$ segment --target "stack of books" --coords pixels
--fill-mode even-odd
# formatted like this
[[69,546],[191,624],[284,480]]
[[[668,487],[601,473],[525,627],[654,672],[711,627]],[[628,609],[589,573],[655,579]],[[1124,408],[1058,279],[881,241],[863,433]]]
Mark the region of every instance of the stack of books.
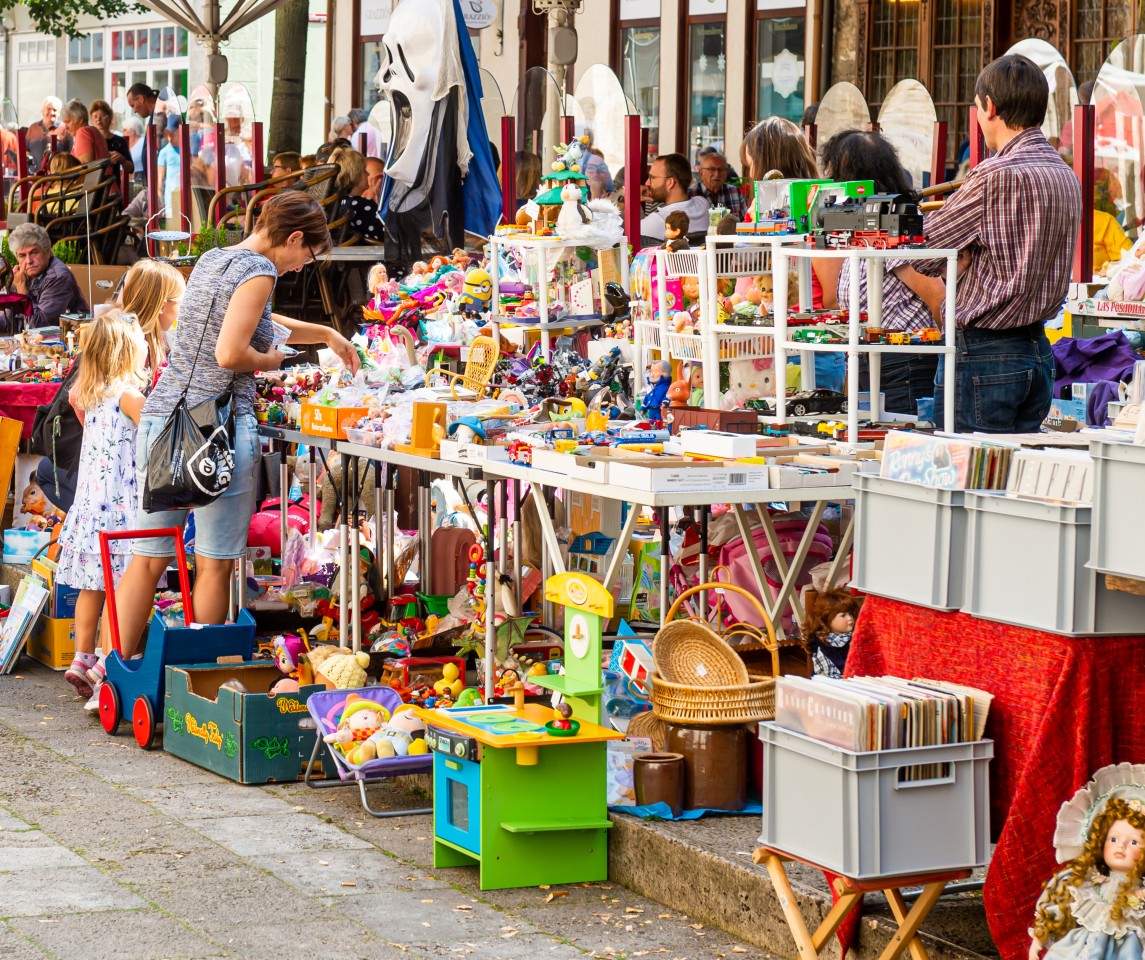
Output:
[[979,689],[949,682],[888,676],[835,679],[819,676],[811,678],[784,676],[776,681],[776,725],[852,752],[864,752],[969,742],[982,739],[993,695]]

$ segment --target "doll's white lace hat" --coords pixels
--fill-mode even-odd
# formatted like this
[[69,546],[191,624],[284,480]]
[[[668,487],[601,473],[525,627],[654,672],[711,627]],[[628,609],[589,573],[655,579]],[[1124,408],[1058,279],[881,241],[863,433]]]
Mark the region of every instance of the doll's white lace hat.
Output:
[[1057,817],[1054,841],[1058,862],[1063,863],[1080,855],[1083,851],[1091,825],[1111,798],[1120,798],[1145,814],[1145,764],[1120,763],[1109,765],[1098,770],[1088,784],[1060,807]]

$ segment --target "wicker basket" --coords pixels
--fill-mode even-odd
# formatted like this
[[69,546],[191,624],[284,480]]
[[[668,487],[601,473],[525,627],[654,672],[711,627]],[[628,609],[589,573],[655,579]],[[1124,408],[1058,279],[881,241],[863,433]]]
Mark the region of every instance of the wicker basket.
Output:
[[630,739],[634,737],[647,737],[651,740],[653,752],[663,752],[665,748],[667,731],[665,722],[652,711],[645,711],[634,716],[627,727],[626,737]]
[[775,677],[742,684],[702,687],[669,682],[656,673],[652,673],[652,699],[653,713],[662,720],[669,723],[708,725],[722,725],[745,724],[775,718]]
[[736,652],[706,624],[691,620],[668,621],[657,633],[652,646],[656,672],[669,682],[704,687],[721,687],[746,684],[749,679],[747,669]]

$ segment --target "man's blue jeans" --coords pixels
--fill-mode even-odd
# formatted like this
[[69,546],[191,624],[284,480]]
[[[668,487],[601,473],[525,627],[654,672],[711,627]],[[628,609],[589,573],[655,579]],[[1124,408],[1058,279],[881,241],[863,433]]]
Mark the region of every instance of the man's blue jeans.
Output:
[[[961,432],[1016,433],[1037,431],[1048,412],[1052,401],[1055,376],[1055,361],[1042,325],[1037,324],[1014,330],[965,330],[957,332],[955,365],[956,385],[955,429]],[[935,380],[935,420],[941,430],[943,426],[945,363],[940,363]]]

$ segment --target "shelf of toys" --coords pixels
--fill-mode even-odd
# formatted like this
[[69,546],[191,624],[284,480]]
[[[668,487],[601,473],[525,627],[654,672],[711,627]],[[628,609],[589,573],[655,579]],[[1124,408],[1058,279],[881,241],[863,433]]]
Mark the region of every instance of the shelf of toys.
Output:
[[[952,431],[954,421],[955,303],[958,251],[901,246],[890,249],[861,246],[828,248],[806,246],[776,245],[774,249],[775,365],[777,370],[785,370],[788,351],[845,353],[847,357],[846,408],[848,445],[855,445],[859,438],[859,355],[866,354],[869,358],[871,398],[880,396],[880,358],[883,353],[937,353],[945,358],[944,403],[944,430]],[[882,336],[884,262],[889,259],[913,261],[945,259],[946,291],[943,314],[944,342],[938,345],[867,342],[870,335]],[[812,323],[801,326],[801,330],[846,331],[845,341],[815,343],[789,336],[788,287],[789,260],[808,263],[821,258],[846,259],[850,264],[850,283],[845,326],[816,324],[814,313],[808,310],[809,292],[804,284],[800,285],[800,315],[806,318],[810,312]],[[776,377],[775,419],[783,423],[788,413],[785,377]],[[863,265],[867,273],[867,299],[863,302],[861,284]],[[883,414],[875,400],[870,415],[876,422]]]
[[[552,336],[554,331],[585,329],[606,323],[605,305],[607,301],[605,286],[608,269],[604,266],[602,254],[611,254],[618,272],[620,286],[627,293],[629,285],[629,264],[624,242],[601,244],[583,243],[558,236],[536,236],[528,234],[503,234],[490,237],[490,272],[492,283],[490,322],[495,339],[507,326],[539,331],[542,355],[547,363],[552,357]],[[598,256],[585,262],[580,256],[590,250]]]

